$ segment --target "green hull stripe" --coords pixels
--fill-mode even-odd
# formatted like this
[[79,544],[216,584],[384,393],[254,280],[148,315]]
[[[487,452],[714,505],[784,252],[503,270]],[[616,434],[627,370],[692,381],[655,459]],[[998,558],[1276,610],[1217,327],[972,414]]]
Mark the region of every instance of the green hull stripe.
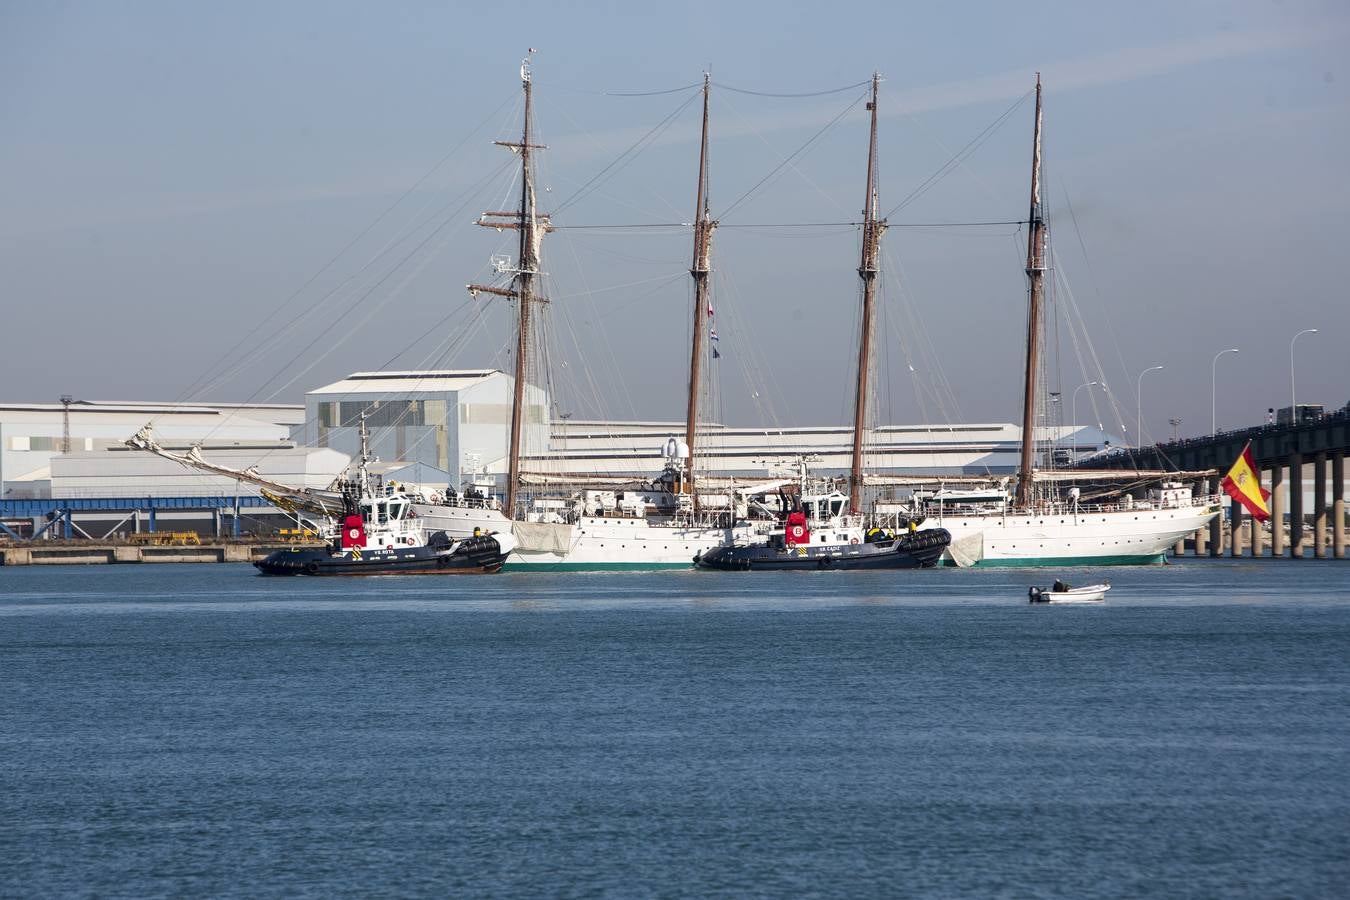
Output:
[[[1076,567],[1162,564],[1165,560],[1165,554],[1161,553],[1148,556],[1128,555],[1111,555],[1080,557],[1041,558],[1037,557],[1013,559],[983,559],[977,562],[974,567],[983,568],[1057,567]],[[944,558],[943,566],[953,567],[952,563]]]
[[530,572],[582,572],[680,570],[693,570],[692,558],[688,563],[523,563],[509,560],[503,567],[502,571],[515,573]]
[[[975,563],[976,568],[1076,567],[1135,565],[1152,565],[1164,563],[1164,553],[1151,556],[1123,555],[1112,555],[1085,557],[1035,558],[996,560],[985,559]],[[692,560],[687,563],[523,563],[509,560],[503,567],[501,571],[514,573],[533,572],[579,572],[662,571],[693,570]],[[954,567],[952,563],[944,559],[940,565]]]

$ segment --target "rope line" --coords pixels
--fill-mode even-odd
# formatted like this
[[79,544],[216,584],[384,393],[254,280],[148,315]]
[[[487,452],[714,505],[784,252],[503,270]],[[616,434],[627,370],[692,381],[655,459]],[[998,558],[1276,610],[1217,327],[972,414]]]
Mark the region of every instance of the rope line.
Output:
[[758,91],[734,87],[718,82],[712,82],[719,89],[747,95],[774,98],[811,98],[841,93],[870,85],[871,78],[864,81],[832,89],[811,92],[797,93],[783,93]]
[[888,218],[918,198],[946,177],[993,134],[1035,91],[1029,91],[1020,97],[996,119],[947,160],[942,166],[922,182],[885,215]]
[[212,380],[221,364],[228,360],[281,312],[288,305],[307,289],[349,251],[362,240],[460,150],[475,135],[494,118],[514,98],[509,98],[501,103],[433,165],[334,255],[314,272],[304,283],[273,309],[236,343],[226,351],[180,394],[174,405],[181,404],[197,390],[205,388],[208,381]]
[[654,141],[698,96],[698,92],[693,92],[687,99],[618,156],[593,176],[571,195],[556,206],[553,211],[553,215],[557,215],[584,196],[593,186],[597,186],[611,170],[630,162],[645,149],[643,145]]
[[638,92],[630,92],[602,91],[601,94],[605,96],[626,97],[642,97],[666,95],[682,92],[702,87],[702,82],[698,82],[675,88],[661,90]]
[[865,92],[854,99],[832,119],[823,126],[795,151],[779,163],[754,185],[720,214],[716,218],[720,220],[725,218],[748,199],[773,177],[792,162],[796,158],[801,155],[845,116],[866,96]]
[[[1029,224],[1026,219],[953,222],[896,222],[887,224],[887,228],[919,228],[974,227],[1021,225]],[[771,223],[719,223],[718,228],[803,228],[826,227],[857,227],[866,223],[860,221],[839,221],[831,222]],[[676,222],[669,223],[595,224],[563,225],[553,226],[554,230],[574,230],[607,229],[613,230],[663,228],[692,228],[692,223]]]

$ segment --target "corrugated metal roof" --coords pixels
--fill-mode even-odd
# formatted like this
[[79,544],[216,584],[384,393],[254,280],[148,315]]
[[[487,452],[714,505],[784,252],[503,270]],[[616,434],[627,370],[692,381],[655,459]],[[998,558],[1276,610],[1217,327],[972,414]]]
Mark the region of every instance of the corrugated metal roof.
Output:
[[338,382],[309,391],[308,394],[383,394],[392,393],[460,391],[485,381],[496,375],[505,375],[498,370],[435,370],[421,371],[357,372]]

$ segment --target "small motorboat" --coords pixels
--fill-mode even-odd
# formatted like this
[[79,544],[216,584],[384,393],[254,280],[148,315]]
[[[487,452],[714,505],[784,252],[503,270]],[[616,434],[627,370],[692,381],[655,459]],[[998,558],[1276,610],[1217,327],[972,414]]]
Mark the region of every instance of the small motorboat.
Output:
[[1110,588],[1110,583],[1097,584],[1073,588],[1066,583],[1057,580],[1049,590],[1034,586],[1029,588],[1028,594],[1030,603],[1047,603],[1058,604],[1102,602]]

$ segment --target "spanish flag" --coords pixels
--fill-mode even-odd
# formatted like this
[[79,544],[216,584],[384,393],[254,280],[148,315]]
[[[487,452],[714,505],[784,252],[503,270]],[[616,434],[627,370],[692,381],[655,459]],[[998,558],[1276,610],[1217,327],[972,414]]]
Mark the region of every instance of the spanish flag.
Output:
[[1270,492],[1261,487],[1259,475],[1254,464],[1249,441],[1236,461],[1221,483],[1224,490],[1235,502],[1241,503],[1256,520],[1263,522],[1270,518],[1268,503]]

